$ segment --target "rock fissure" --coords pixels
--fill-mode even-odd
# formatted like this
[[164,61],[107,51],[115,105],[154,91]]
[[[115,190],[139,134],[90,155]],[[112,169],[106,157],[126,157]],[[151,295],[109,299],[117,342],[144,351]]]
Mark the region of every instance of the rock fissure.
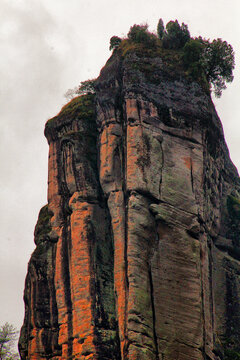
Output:
[[[204,289],[203,278],[204,280],[203,269],[201,265],[201,299],[202,315],[203,321],[202,325],[203,337],[203,342],[202,351],[203,359],[206,360],[207,360],[206,355],[206,341],[207,343],[206,336],[206,323],[205,306]],[[201,249],[200,250],[201,252]]]
[[63,260],[61,272],[63,280],[64,292],[66,308],[67,308],[66,313],[67,317],[66,321],[67,327],[67,337],[69,340],[67,346],[67,355],[70,359],[72,357],[72,353],[73,349],[72,350],[73,330],[73,326],[72,321],[73,323],[72,312],[72,302],[71,297],[72,299],[71,290],[71,284],[69,270],[69,265],[70,249],[71,239],[68,229],[69,229],[68,218],[67,221],[63,228],[63,241],[61,255]]
[[[123,194],[125,214],[124,219],[124,261],[126,289],[125,304],[125,316],[124,333],[125,339],[123,349],[123,358],[129,359],[128,358],[128,349],[129,345],[128,332],[127,324],[128,312],[128,306],[129,288],[128,265],[128,206],[129,194],[127,191],[127,173],[126,169],[127,165],[126,158],[127,160],[126,153],[126,142],[123,143],[122,154],[122,158],[123,162],[122,167],[124,169],[123,178]],[[126,127],[124,121],[123,123],[123,130],[124,138],[125,140],[127,136],[126,133]]]
[[172,132],[168,130],[162,129],[162,132],[169,135],[173,137],[176,137],[184,141],[185,141],[196,144],[202,145],[201,143],[193,138],[188,137],[177,134]]
[[160,174],[159,189],[159,199],[162,199],[162,177],[164,165],[164,154],[162,144],[163,139],[162,141],[162,138],[159,142],[160,144],[160,148],[162,156],[162,164],[160,170]]
[[193,167],[192,158],[190,158],[190,170],[191,178],[192,192],[195,193],[194,188],[194,184],[193,171]]
[[155,311],[154,294],[154,290],[153,286],[152,275],[151,269],[149,266],[149,275],[150,293],[151,298],[152,314],[152,318],[153,330],[154,342],[155,346],[156,360],[160,360],[159,359],[158,342],[156,328],[156,316]]

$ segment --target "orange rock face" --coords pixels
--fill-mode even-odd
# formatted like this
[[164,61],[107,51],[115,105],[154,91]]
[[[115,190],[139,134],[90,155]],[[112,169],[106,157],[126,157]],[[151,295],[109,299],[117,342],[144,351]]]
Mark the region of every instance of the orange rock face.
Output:
[[[36,248],[29,263],[24,296],[26,311],[19,344],[21,359],[58,359],[187,360],[222,360],[230,350],[237,353],[240,333],[239,231],[240,195],[238,175],[228,156],[221,125],[210,99],[196,83],[166,77],[166,70],[159,62],[158,84],[149,81],[146,73],[132,70],[133,61],[144,61],[134,55],[121,58],[116,51],[111,61],[102,71],[96,83],[96,95],[86,95],[75,99],[61,110],[58,116],[47,123],[45,133],[49,143],[48,205],[41,210],[35,232]],[[149,63],[157,64],[159,59],[148,58]]]

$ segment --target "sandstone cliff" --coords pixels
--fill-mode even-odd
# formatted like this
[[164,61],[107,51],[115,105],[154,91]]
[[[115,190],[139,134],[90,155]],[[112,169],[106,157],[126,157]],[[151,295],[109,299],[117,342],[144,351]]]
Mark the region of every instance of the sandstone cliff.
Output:
[[240,351],[240,246],[239,242],[240,202],[240,184],[238,174],[229,157],[221,124],[209,95],[199,84],[187,78],[182,70],[165,59],[153,54],[115,50],[96,82],[96,93],[75,98],[54,118],[47,122],[45,132],[49,145],[48,203],[40,212],[35,231],[36,248],[29,263],[24,296],[26,312],[19,343],[21,359],[121,359],[178,360],[229,359]]

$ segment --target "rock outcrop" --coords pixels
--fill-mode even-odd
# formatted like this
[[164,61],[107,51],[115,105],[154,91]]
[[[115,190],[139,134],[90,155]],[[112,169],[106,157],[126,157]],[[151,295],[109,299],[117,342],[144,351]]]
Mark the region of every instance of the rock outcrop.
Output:
[[229,157],[221,124],[209,94],[197,83],[187,78],[182,70],[171,65],[158,55],[116,50],[101,72],[96,82],[96,93],[77,97],[64,107],[58,115],[47,122],[45,132],[49,145],[48,203],[40,212],[35,231],[36,248],[29,263],[24,296],[26,312],[19,343],[21,359],[45,359],[200,360],[207,359],[212,360],[229,359],[240,351],[240,226],[240,184],[238,174]]

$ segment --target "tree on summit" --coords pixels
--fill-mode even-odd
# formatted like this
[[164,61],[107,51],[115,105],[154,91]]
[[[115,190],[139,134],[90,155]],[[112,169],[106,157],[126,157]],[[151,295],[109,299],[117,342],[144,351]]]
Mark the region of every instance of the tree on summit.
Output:
[[[148,24],[144,24],[131,26],[126,38],[122,39],[117,36],[112,36],[110,40],[110,50],[120,49],[119,53],[125,54],[129,51],[137,51],[143,55],[146,53],[167,59],[171,66],[174,61],[178,68],[182,68],[185,75],[200,83],[204,90],[210,92],[211,86],[216,97],[220,97],[223,89],[226,89],[226,83],[233,81],[233,70],[235,65],[233,49],[231,45],[219,38],[212,41],[201,38],[203,37],[192,38],[186,24],[179,24],[178,20],[168,22],[165,27],[162,19],[160,17],[157,27],[157,35],[148,31]],[[91,79],[86,81],[81,82],[79,86],[68,90],[65,95],[66,99],[71,99],[77,95],[95,94],[95,79]]]
[[160,17],[157,27],[157,32],[159,39],[162,39],[164,34],[164,24],[162,19]]
[[[171,21],[167,23],[166,28],[162,35],[163,47],[167,49],[178,49],[183,48],[183,47],[190,39],[190,33],[188,29],[188,26],[183,23],[182,23],[181,27],[176,19],[175,21]],[[159,30],[161,36],[161,27]]]
[[157,40],[156,36],[148,31],[148,24],[140,25],[138,25],[134,24],[130,29],[128,33],[128,39],[135,43],[143,44],[149,48],[153,48],[156,46]]
[[158,37],[162,42],[163,49],[167,49],[178,50],[182,52],[182,58],[187,74],[196,80],[203,80],[213,87],[214,93],[216,97],[220,97],[223,89],[226,89],[226,82],[233,82],[233,70],[235,65],[233,49],[231,45],[219,38],[212,41],[204,39],[201,37],[195,38],[191,38],[188,26],[184,23],[180,26],[177,20],[168,22],[165,30],[162,18],[161,20],[160,18],[157,29]]
[[234,77],[233,76],[233,70],[235,65],[234,56],[234,52],[232,46],[225,41],[221,39],[216,39],[211,42],[205,40],[204,52],[203,50],[201,58],[202,60],[202,65],[206,73],[207,78],[209,82],[213,85],[215,94],[218,97],[220,97],[223,89],[226,89],[226,82],[232,82]]
[[220,97],[223,89],[226,89],[226,82],[233,82],[233,70],[235,65],[233,49],[231,45],[221,39],[216,39],[212,41],[203,39],[200,37],[191,40],[185,44],[183,51],[183,61],[188,73],[194,78],[197,79],[203,75],[205,76],[208,83],[212,85],[215,93],[216,97]]

